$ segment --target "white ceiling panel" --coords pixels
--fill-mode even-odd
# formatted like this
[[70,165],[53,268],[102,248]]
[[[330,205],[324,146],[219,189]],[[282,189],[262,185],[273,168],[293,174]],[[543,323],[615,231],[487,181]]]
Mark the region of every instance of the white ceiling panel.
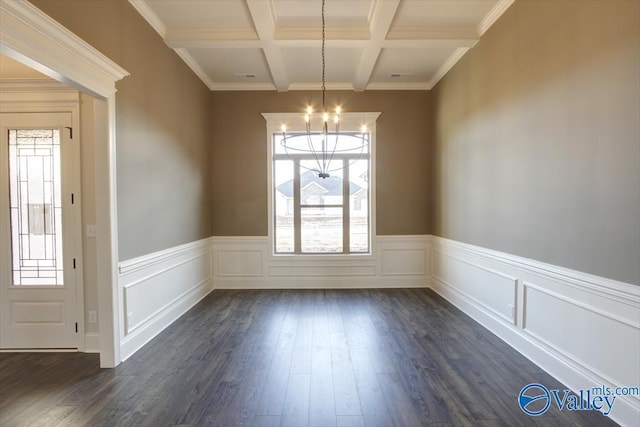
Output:
[[222,83],[230,83],[234,82],[239,83],[271,83],[271,76],[261,49],[192,49],[188,51],[192,57],[201,67],[205,71],[212,81]]
[[424,82],[429,81],[442,65],[454,52],[456,48],[445,48],[433,47],[434,48],[414,49],[408,48],[386,49],[382,50],[370,81],[378,83],[383,82],[387,83],[392,82]]
[[[307,48],[284,48],[283,53],[284,62],[287,70],[291,70],[289,77],[291,81],[304,83],[313,82],[321,82],[322,70],[321,49]],[[360,49],[348,48],[335,48],[327,51],[326,56],[326,82],[349,82],[353,80],[354,76],[354,69],[357,67],[360,55]]]
[[491,10],[496,4],[495,0],[405,0],[400,3],[397,13],[393,22],[393,27],[442,27],[446,28],[469,27],[477,27],[482,20]]
[[[308,0],[304,1],[296,0],[273,0],[273,5],[274,15],[277,27],[321,27],[321,0]],[[333,26],[367,27],[368,23],[375,0],[330,0],[326,2],[325,13],[326,20]]]
[[[253,21],[244,0],[146,0],[147,5],[168,28],[253,28]],[[142,3],[136,0],[131,1]]]
[[[208,86],[212,90],[275,90],[282,91],[311,88],[321,82],[321,0],[128,0],[134,7]],[[326,46],[326,88],[362,90],[389,89],[430,89],[464,54],[515,0],[325,0]],[[398,73],[400,77],[389,77],[393,73]]]

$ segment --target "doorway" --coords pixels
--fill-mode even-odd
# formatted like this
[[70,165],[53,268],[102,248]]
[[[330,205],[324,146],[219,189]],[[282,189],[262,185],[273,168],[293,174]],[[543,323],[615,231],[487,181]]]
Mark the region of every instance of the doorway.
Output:
[[0,190],[0,266],[0,349],[44,349],[77,350],[79,346],[78,324],[81,320],[82,302],[78,303],[82,283],[81,270],[80,201],[79,186],[76,181],[79,155],[79,143],[73,140],[71,112],[51,113],[0,113],[0,174],[3,184]]
[[96,201],[96,228],[101,231],[97,239],[98,274],[97,279],[99,306],[98,320],[100,325],[99,346],[101,367],[114,367],[120,363],[120,339],[122,311],[120,296],[117,286],[117,241],[115,163],[115,84],[129,73],[28,2],[0,2],[0,52],[34,68],[52,78],[70,85],[93,97],[95,128],[92,135],[96,141],[96,157],[101,159],[95,170],[95,191],[99,196]]

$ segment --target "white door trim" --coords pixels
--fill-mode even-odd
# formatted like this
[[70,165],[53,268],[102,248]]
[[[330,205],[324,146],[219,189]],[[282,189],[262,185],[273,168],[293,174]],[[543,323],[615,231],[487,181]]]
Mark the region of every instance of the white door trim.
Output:
[[96,221],[99,232],[97,240],[99,313],[100,331],[100,363],[102,367],[112,367],[120,364],[120,321],[122,317],[121,297],[117,284],[118,245],[117,228],[115,133],[115,83],[129,74],[126,71],[26,0],[0,2],[0,52],[36,69],[46,75],[99,98],[106,102],[96,102],[96,206],[97,216]]

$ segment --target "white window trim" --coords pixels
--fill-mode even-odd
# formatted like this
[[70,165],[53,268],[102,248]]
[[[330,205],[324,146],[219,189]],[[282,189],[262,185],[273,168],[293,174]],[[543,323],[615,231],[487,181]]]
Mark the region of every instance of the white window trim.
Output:
[[[295,254],[291,253],[281,254],[274,254],[274,249],[273,184],[273,151],[272,134],[281,132],[281,125],[285,124],[288,132],[297,132],[305,130],[304,113],[262,113],[266,121],[267,133],[266,137],[267,145],[267,180],[268,202],[268,238],[270,246],[269,259],[299,259],[312,261],[317,260],[374,259],[376,252],[376,125],[380,112],[342,112],[341,117],[340,129],[345,132],[352,131],[358,132],[364,124],[370,133],[369,149],[370,165],[369,173],[370,193],[369,197],[370,223],[370,253],[312,254]],[[311,123],[320,123],[321,113],[315,113],[311,119]]]

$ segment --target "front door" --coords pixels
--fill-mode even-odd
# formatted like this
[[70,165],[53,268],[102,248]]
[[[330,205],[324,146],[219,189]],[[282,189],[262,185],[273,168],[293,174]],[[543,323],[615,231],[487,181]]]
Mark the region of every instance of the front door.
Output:
[[71,113],[1,113],[0,118],[0,299],[0,349],[78,349],[76,297],[76,268],[78,248],[77,223],[80,217],[78,195],[72,192],[77,156],[78,144],[71,140]]

